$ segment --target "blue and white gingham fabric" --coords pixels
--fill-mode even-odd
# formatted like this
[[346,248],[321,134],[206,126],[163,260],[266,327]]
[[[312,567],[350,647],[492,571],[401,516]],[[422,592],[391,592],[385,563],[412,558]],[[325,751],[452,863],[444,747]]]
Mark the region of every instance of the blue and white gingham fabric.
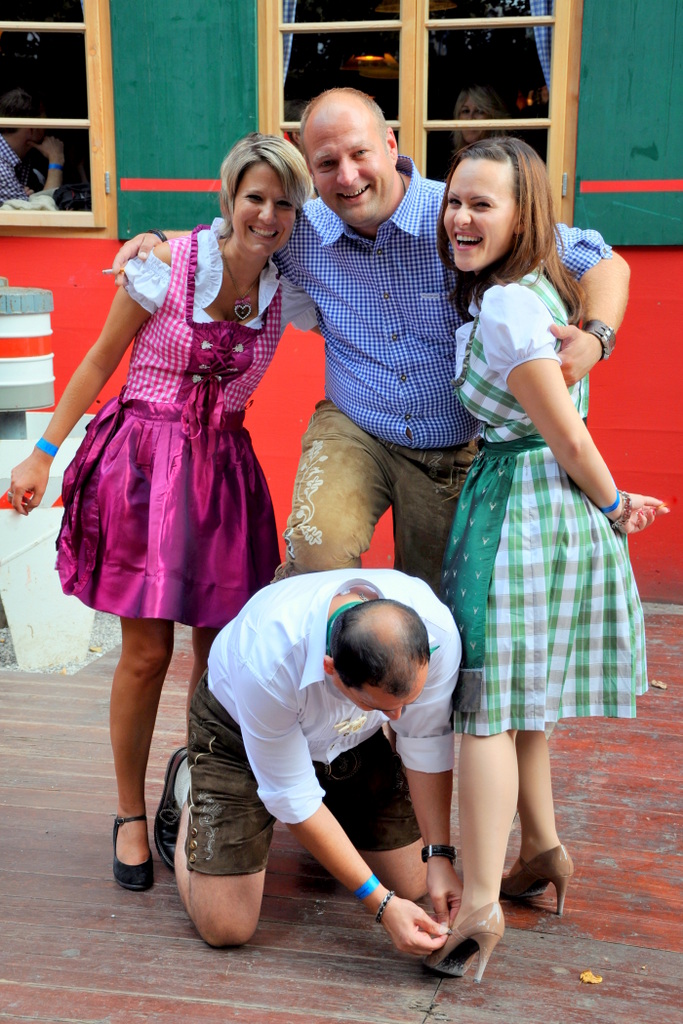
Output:
[[[543,72],[546,84],[550,89],[551,79],[551,57],[552,31],[550,26],[535,26],[534,31],[534,36],[539,59]],[[548,16],[553,14],[553,0],[530,0],[530,13],[535,16]]]
[[[361,238],[319,199],[307,202],[287,246],[274,256],[281,273],[311,295],[318,308],[318,319],[325,341],[326,367],[326,396],[365,431],[380,439],[415,449],[447,448],[465,442],[478,434],[478,424],[457,401],[452,385],[455,374],[455,332],[462,322],[449,298],[455,275],[441,264],[436,247],[436,225],[444,188],[443,183],[422,178],[408,157],[399,157],[399,168],[412,176],[405,197],[391,218],[380,226],[375,240]],[[566,263],[578,277],[611,252],[598,233],[562,228]]]
[[4,136],[0,133],[0,204],[11,199],[28,199],[24,186],[28,184],[31,173],[31,166],[23,162],[7,142]]

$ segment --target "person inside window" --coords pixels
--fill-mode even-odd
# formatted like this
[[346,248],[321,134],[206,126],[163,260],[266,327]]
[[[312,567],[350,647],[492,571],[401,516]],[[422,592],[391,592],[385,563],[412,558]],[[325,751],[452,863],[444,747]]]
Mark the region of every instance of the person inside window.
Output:
[[[458,120],[486,120],[507,118],[511,117],[502,100],[494,88],[488,85],[472,85],[462,90],[458,95],[454,110],[454,118]],[[452,134],[453,152],[457,153],[464,146],[488,137],[508,134],[504,129],[483,130],[473,124],[472,128],[462,129],[456,129]]]
[[[56,137],[46,135],[43,128],[27,125],[20,127],[0,127],[0,203],[15,199],[26,199],[36,191],[59,188],[63,183],[64,149],[62,141]],[[45,116],[41,103],[22,88],[15,88],[0,96],[0,118],[39,118]],[[44,173],[28,158],[34,150],[41,154]]]

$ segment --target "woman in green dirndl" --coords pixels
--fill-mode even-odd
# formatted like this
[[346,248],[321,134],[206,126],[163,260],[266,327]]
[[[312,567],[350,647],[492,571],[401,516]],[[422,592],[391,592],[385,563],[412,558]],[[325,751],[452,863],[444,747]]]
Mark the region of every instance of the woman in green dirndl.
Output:
[[[560,915],[573,864],[556,831],[546,731],[561,717],[635,717],[635,698],[647,689],[642,611],[629,560],[626,534],[642,531],[667,510],[657,498],[618,490],[584,423],[588,405],[588,378],[567,388],[560,369],[559,342],[549,330],[552,324],[579,323],[583,313],[581,288],[563,266],[557,254],[551,192],[545,166],[531,147],[514,138],[493,138],[471,144],[454,158],[440,217],[439,246],[443,261],[459,270],[455,301],[475,319],[457,332],[457,393],[464,406],[482,422],[482,448],[463,488],[444,561],[442,595],[463,635],[463,663],[454,698],[456,731],[462,734],[459,769],[459,803],[464,889],[450,939],[426,964],[442,973],[462,975],[478,946],[477,981],[505,927],[499,898],[526,898],[540,894],[552,881]],[[511,872],[501,880],[511,824],[517,807],[521,826],[521,850]]]

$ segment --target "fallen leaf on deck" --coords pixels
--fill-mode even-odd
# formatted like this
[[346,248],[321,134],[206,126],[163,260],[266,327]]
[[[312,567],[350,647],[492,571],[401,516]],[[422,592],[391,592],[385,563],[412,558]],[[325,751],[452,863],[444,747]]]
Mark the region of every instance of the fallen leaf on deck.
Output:
[[99,653],[103,652],[102,651],[102,647],[100,646],[90,646],[89,649],[90,652]]
[[601,983],[603,979],[602,976],[594,975],[591,970],[584,970],[580,975],[580,979],[582,983],[591,984],[597,984]]
[[666,682],[660,680],[654,679],[650,679],[650,685],[656,688],[664,690],[668,688]]

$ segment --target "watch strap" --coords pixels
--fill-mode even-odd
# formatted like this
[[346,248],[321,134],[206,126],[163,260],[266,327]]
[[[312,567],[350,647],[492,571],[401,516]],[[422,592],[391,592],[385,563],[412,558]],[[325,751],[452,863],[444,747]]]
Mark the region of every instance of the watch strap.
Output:
[[583,331],[593,334],[599,340],[602,347],[602,359],[608,359],[614,350],[616,339],[616,335],[614,329],[602,321],[597,319],[592,319],[585,322],[582,327]]
[[445,857],[450,860],[453,865],[457,859],[457,855],[455,847],[448,845],[430,844],[422,848],[421,855],[422,861],[425,863],[432,857],[436,856]]

